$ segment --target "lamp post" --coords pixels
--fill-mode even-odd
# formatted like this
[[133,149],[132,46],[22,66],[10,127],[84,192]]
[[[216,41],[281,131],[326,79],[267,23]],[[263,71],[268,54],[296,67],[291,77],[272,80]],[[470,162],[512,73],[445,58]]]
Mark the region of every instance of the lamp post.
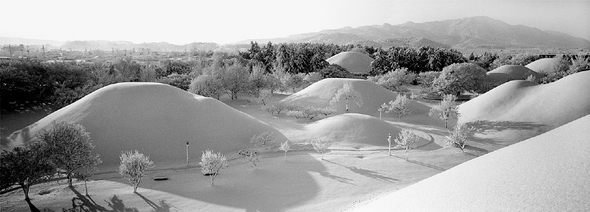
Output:
[[186,165],[189,166],[189,148],[190,146],[188,140],[186,143]]

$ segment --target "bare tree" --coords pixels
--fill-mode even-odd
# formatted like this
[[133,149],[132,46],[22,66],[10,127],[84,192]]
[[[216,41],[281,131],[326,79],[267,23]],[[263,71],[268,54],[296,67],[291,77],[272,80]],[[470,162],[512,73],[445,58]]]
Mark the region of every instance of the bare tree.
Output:
[[350,111],[350,105],[353,104],[360,108],[363,104],[360,93],[356,91],[351,87],[350,83],[345,83],[342,88],[336,91],[335,95],[334,96],[330,101],[330,105],[336,106],[338,102],[343,102],[345,105],[345,111],[348,112]]
[[457,112],[456,111],[456,104],[455,102],[457,98],[456,96],[449,94],[450,95],[445,95],[442,101],[437,105],[431,108],[429,112],[429,116],[436,116],[440,119],[445,121],[445,128],[448,128],[448,121],[452,114]]
[[201,166],[201,172],[205,175],[206,175],[210,176],[211,182],[211,187],[212,185],[213,187],[215,178],[220,174],[221,169],[227,168],[228,164],[227,160],[225,156],[218,152],[214,153],[210,150],[206,150],[202,155],[200,164]]
[[134,192],[136,192],[139,184],[140,184],[142,179],[145,175],[145,172],[149,169],[154,167],[154,164],[149,158],[136,150],[132,151],[125,152],[120,156],[120,160],[119,173],[131,183],[134,187]]

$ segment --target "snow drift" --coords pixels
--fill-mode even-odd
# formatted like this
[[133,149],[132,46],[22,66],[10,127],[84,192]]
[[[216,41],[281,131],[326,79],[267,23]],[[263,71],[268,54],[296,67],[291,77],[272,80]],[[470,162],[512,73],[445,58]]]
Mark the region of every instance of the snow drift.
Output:
[[517,65],[503,65],[491,71],[487,72],[487,75],[488,79],[494,82],[505,82],[513,80],[524,80],[531,75],[538,79],[540,76],[539,74],[523,66]]
[[373,60],[369,55],[359,52],[350,51],[346,52],[342,52],[331,57],[325,60],[330,64],[338,65],[350,72],[354,74],[365,74],[369,73],[370,69],[370,65]]
[[557,58],[541,58],[526,65],[526,68],[528,68],[538,73],[545,74],[552,73],[557,71],[557,67],[561,59]]
[[201,152],[207,149],[224,152],[237,150],[249,144],[250,139],[253,135],[268,131],[272,131],[281,142],[285,139],[278,131],[264,123],[246,114],[236,110],[215,99],[191,94],[180,89],[168,85],[156,83],[120,83],[104,87],[65,107],[49,115],[35,123],[21,130],[14,132],[9,138],[10,142],[9,146],[18,145],[29,141],[37,132],[48,127],[55,121],[63,121],[82,124],[90,132],[97,150],[106,166],[118,163],[121,151],[136,149],[150,156],[156,163],[164,161],[185,161],[185,143],[189,140],[191,157],[195,160],[200,156]]
[[590,116],[586,116],[544,134],[479,157],[410,186],[367,203],[356,208],[357,211],[506,211],[587,211],[590,207],[590,184],[588,180],[590,169],[590,142],[588,142],[590,121]]
[[[298,105],[311,105],[319,107],[330,107],[330,101],[335,95],[338,90],[344,87],[345,84],[349,84],[352,90],[358,92],[362,101],[362,104],[360,108],[353,104],[350,104],[350,112],[372,115],[378,114],[377,109],[383,104],[395,99],[397,95],[397,93],[392,92],[370,81],[359,79],[333,78],[328,78],[317,82],[294,94],[293,94],[282,100],[281,102]],[[415,114],[427,114],[429,110],[429,107],[411,100],[410,99],[409,107],[411,111],[410,115]],[[338,102],[336,106],[337,113],[345,113],[345,107],[343,102]]]

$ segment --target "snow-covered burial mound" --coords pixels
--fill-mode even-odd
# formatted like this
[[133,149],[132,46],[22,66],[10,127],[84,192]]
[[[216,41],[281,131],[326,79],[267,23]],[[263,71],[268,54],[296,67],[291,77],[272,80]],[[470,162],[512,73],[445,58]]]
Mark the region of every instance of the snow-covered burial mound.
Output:
[[[359,79],[335,78],[328,78],[317,82],[294,94],[282,100],[282,102],[296,105],[324,107],[333,107],[330,103],[333,98],[335,97],[337,92],[347,84],[353,92],[357,94],[360,98],[361,106],[356,105],[353,100],[349,105],[349,112],[359,113],[373,115],[378,114],[377,109],[383,104],[395,99],[397,95],[397,93],[392,92],[370,81]],[[410,115],[415,114],[423,114],[428,113],[429,107],[411,100],[410,99],[409,107],[411,111]],[[345,105],[344,101],[336,101],[336,105],[337,113],[345,113]]]
[[[305,126],[305,134],[300,136],[303,139],[308,139],[319,138],[333,143],[337,146],[342,146],[355,148],[359,148],[373,146],[388,146],[387,139],[388,134],[391,134],[393,140],[396,138],[401,130],[402,129],[393,124],[368,115],[353,113],[347,113],[327,118],[310,124]],[[418,146],[428,142],[426,139],[420,138],[418,142],[414,146]],[[413,131],[420,137],[423,133],[417,131]],[[394,146],[397,144],[393,143],[391,144]]]
[[398,191],[384,196],[357,208],[357,211],[510,211],[588,211],[590,207],[590,184],[588,180],[590,173],[590,143],[587,138],[590,137],[590,116],[586,116],[544,134],[484,155]]
[[502,123],[509,128],[524,128],[538,126],[548,130],[590,114],[590,72],[580,72],[563,78],[555,82],[547,84],[537,84],[526,81],[511,81],[503,84],[459,106],[460,117],[458,121],[462,123],[480,120]]
[[367,74],[370,70],[370,65],[373,60],[370,56],[364,53],[360,52],[352,51],[342,52],[331,57],[325,60],[330,64],[338,65],[350,72],[353,73]]
[[541,58],[526,65],[526,67],[538,73],[546,74],[556,72],[560,59],[558,58]]
[[236,110],[215,99],[192,94],[168,85],[156,83],[119,83],[102,88],[67,106],[51,114],[28,127],[14,133],[9,138],[14,146],[28,141],[39,131],[50,126],[55,121],[63,121],[82,124],[90,133],[97,150],[106,166],[118,163],[121,151],[136,149],[150,156],[155,162],[164,161],[172,162],[185,160],[185,150],[186,142],[190,141],[190,153],[193,160],[199,159],[202,151],[209,149],[223,152],[237,150],[248,145],[252,136],[268,131],[273,131],[279,141],[284,141],[285,137],[275,129],[260,121],[246,114]]
[[487,75],[488,79],[494,82],[505,82],[513,80],[523,80],[527,79],[531,75],[538,79],[540,76],[539,74],[523,66],[517,65],[503,65],[491,71],[487,72]]

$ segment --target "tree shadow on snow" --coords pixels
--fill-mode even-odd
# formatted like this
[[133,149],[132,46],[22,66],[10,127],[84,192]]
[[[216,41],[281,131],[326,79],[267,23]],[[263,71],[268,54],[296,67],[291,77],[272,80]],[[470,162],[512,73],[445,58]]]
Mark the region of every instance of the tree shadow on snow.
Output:
[[[191,177],[183,181],[184,177],[179,177],[177,181],[162,181],[155,187],[150,189],[158,190],[216,205],[239,208],[249,211],[284,211],[291,207],[297,206],[314,198],[321,189],[311,174],[315,173],[343,183],[351,184],[352,179],[331,175],[318,159],[305,152],[289,153],[288,158],[278,157],[265,158],[259,166],[252,168],[247,164],[233,163],[216,178],[214,187],[209,184],[209,177],[203,176],[197,171],[188,173]],[[177,186],[182,183],[182,189]]]
[[139,193],[136,193],[139,197],[143,199],[149,206],[153,208],[155,212],[170,212],[171,205],[167,204],[165,200],[161,200],[160,199],[159,204],[157,204],[151,200],[147,198]]
[[332,161],[326,160],[324,161],[340,166],[341,166],[357,174],[370,178],[387,182],[396,182],[400,180],[393,178],[392,178],[379,173],[371,170],[359,168],[355,166],[349,166],[337,163]]

